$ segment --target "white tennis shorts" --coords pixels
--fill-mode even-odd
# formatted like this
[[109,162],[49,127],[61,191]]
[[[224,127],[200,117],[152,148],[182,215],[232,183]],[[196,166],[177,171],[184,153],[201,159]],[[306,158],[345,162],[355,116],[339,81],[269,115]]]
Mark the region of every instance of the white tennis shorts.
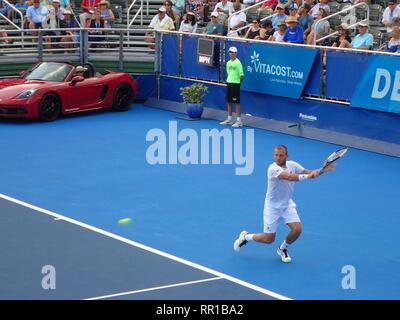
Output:
[[293,203],[287,207],[277,209],[270,206],[268,202],[265,202],[264,211],[264,233],[276,233],[279,224],[282,219],[285,224],[296,222],[301,222],[297,212],[296,208],[296,204]]

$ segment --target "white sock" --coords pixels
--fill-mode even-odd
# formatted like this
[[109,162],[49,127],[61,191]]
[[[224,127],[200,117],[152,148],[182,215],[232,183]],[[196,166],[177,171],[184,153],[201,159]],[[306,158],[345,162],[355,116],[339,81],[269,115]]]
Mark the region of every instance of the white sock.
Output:
[[241,123],[241,117],[237,117],[237,122]]
[[230,116],[228,115],[227,119],[228,121],[232,121],[232,116]]
[[287,249],[289,246],[289,244],[284,240],[280,247],[281,250]]
[[249,241],[253,241],[253,235],[255,234],[248,234],[246,235],[245,236],[245,240]]

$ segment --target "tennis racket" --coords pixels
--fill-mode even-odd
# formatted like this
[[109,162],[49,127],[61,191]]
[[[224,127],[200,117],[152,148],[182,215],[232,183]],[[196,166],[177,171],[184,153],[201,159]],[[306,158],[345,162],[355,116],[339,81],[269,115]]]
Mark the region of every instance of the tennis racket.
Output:
[[339,159],[348,151],[348,147],[343,147],[338,150],[334,152],[330,155],[328,157],[324,162],[322,167],[320,170],[320,174],[322,174],[327,171],[329,171],[330,170],[326,170],[329,165],[333,163]]

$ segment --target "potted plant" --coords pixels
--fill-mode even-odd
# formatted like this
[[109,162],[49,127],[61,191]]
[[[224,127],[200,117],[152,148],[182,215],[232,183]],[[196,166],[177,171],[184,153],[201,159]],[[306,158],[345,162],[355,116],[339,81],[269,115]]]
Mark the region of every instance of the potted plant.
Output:
[[181,92],[180,94],[183,98],[184,103],[186,104],[186,109],[187,113],[190,118],[201,118],[203,111],[203,99],[209,88],[203,84],[199,83],[194,83],[192,85],[180,88]]

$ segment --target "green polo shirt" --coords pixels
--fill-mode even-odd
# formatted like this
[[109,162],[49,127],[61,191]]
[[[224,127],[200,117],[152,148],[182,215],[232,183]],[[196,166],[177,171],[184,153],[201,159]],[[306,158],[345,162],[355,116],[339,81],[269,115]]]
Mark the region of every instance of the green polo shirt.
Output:
[[233,83],[240,84],[240,79],[244,74],[242,65],[238,58],[234,59],[236,60],[229,60],[226,65],[227,77],[227,83]]

